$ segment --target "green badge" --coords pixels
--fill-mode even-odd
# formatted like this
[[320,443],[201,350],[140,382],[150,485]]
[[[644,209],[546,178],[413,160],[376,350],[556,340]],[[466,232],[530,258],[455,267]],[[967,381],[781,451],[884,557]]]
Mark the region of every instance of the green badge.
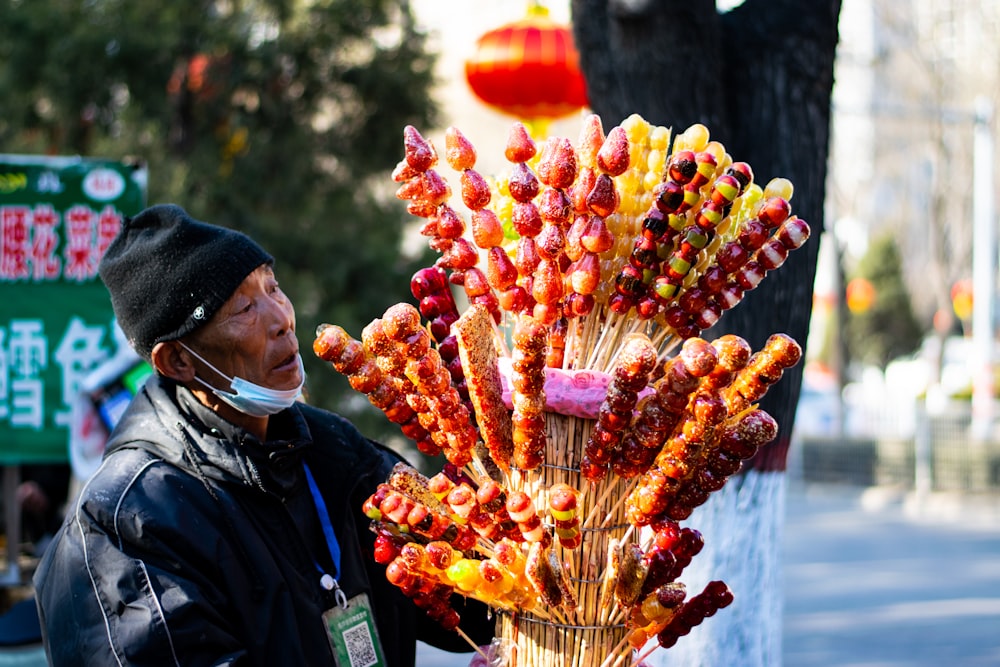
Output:
[[349,600],[344,607],[336,606],[323,614],[334,655],[339,667],[384,667],[386,663],[379,639],[372,612],[370,602],[366,594],[359,594]]

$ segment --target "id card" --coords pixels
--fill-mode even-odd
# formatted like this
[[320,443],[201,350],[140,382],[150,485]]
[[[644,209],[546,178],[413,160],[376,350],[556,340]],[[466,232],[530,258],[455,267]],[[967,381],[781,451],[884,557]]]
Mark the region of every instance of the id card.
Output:
[[322,614],[338,667],[385,667],[386,664],[374,620],[368,595],[363,593],[349,599],[346,608],[336,606]]

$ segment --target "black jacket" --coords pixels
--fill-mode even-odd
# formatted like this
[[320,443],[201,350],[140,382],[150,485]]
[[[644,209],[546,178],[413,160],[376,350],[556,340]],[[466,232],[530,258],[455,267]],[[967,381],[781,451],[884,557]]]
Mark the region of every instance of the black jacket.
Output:
[[[363,502],[399,459],[389,450],[365,438],[343,417],[301,404],[272,417],[265,444],[202,407],[189,392],[169,381],[153,376],[132,403],[109,441],[103,464],[86,485],[33,578],[46,646],[51,665],[220,665],[335,665],[322,614],[336,604],[333,594],[319,586],[320,571],[335,572],[303,471],[305,460],[323,492],[342,554],[342,570],[336,578],[348,598],[367,592],[375,609],[376,623],[388,665],[413,665],[416,638],[448,651],[472,650],[456,633],[444,631],[385,579],[384,568],[372,559],[374,537],[361,510]],[[459,603],[464,630],[479,643],[488,643],[494,629],[482,605]]]

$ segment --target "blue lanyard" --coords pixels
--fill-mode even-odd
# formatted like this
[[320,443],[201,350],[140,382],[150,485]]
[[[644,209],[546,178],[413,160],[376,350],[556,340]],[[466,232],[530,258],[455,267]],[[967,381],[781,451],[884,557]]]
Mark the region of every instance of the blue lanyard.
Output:
[[[341,572],[341,551],[335,534],[327,507],[312,473],[308,465],[303,461],[304,469],[309,487],[317,512],[328,549],[335,568],[335,572],[339,576]],[[324,589],[336,591],[335,595],[341,607],[346,607],[346,597],[335,578],[329,575],[316,563],[317,570],[321,573],[321,585]]]

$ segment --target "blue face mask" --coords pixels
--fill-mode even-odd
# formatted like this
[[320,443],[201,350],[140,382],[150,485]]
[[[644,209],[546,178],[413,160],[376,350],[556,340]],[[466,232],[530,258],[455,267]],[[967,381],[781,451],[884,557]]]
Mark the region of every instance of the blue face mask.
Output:
[[[243,413],[255,417],[263,417],[278,413],[294,404],[301,394],[304,383],[304,371],[302,375],[302,380],[297,387],[287,390],[274,390],[253,383],[241,378],[227,376],[182,342],[178,341],[179,344],[217,373],[228,380],[231,386],[231,392],[219,390],[195,375],[195,379],[223,401]],[[301,356],[297,356],[300,370],[302,366]]]

